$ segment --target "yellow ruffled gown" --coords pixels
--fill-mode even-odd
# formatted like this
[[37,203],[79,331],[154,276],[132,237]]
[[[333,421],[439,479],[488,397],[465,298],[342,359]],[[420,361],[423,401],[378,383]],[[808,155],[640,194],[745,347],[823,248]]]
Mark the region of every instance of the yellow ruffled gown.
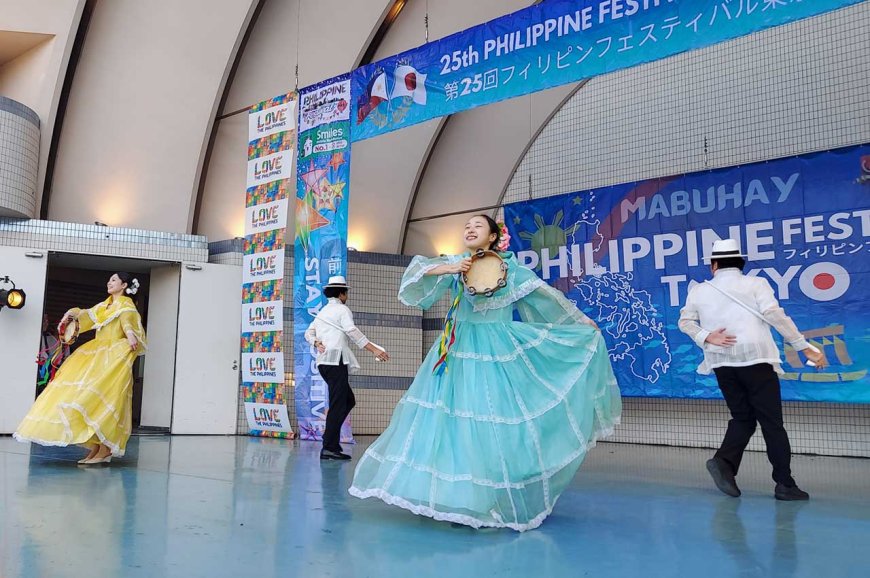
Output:
[[[53,380],[38,398],[14,434],[15,439],[47,446],[94,445],[99,442],[109,447],[115,457],[123,456],[132,426],[133,364],[137,356],[144,353],[146,342],[140,316],[132,300],[124,295],[114,299],[110,296],[107,300],[87,310],[72,309],[72,313],[78,315],[81,333],[96,329],[95,339],[79,347],[60,367]],[[131,351],[126,334],[131,329],[141,344],[136,352]]]

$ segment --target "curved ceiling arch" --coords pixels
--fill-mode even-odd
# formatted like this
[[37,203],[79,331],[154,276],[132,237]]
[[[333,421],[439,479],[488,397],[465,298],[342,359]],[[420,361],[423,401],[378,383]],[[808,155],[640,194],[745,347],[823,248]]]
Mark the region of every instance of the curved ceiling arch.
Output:
[[[373,43],[381,42],[407,0],[362,0],[349,4],[341,0],[320,0],[316,3],[310,2],[275,0],[262,0],[260,14],[247,32],[248,40],[237,55],[232,80],[225,85],[221,96],[222,104],[215,113],[213,126],[206,144],[209,153],[202,158],[202,169],[196,187],[196,216],[191,230],[215,240],[243,235],[243,203],[239,201],[239,191],[245,191],[245,168],[241,159],[245,158],[247,145],[247,110],[252,104],[301,86],[307,86],[349,70],[371,53]],[[326,31],[308,24],[317,20],[324,13],[330,13],[334,19]],[[336,48],[324,51],[323,46]]]
[[[403,229],[402,242],[398,252],[403,253],[409,248],[408,238],[412,223],[435,220],[461,214],[490,211],[495,214],[502,203],[508,187],[521,162],[539,135],[568,100],[585,85],[585,81],[564,87],[560,87],[539,95],[535,104],[535,95],[513,99],[504,104],[492,116],[502,118],[528,110],[528,132],[522,139],[507,146],[498,143],[505,137],[505,131],[495,130],[487,132],[479,130],[480,120],[471,120],[472,125],[470,129],[457,128],[458,136],[443,141],[444,149],[436,150],[444,131],[439,131],[435,146],[431,146],[421,168],[421,174],[415,183]],[[514,162],[505,173],[504,169],[508,166],[503,162],[497,164],[502,170],[491,174],[491,185],[482,190],[479,197],[457,198],[452,202],[440,202],[446,207],[439,210],[437,206],[421,198],[421,194],[438,195],[431,181],[442,181],[445,174],[455,174],[457,164],[461,164],[461,159],[473,158],[479,155],[482,149],[490,149],[503,147],[504,160],[513,158]],[[427,176],[433,155],[446,153],[453,159],[445,159],[442,163],[445,167],[436,175]],[[468,122],[473,115],[463,113],[447,117],[442,125],[443,130],[447,125],[447,119],[456,122]],[[426,210],[416,210],[418,198],[425,202]],[[517,134],[517,126],[507,132]],[[504,183],[499,190],[494,187],[499,182]],[[418,244],[411,246],[424,247]]]

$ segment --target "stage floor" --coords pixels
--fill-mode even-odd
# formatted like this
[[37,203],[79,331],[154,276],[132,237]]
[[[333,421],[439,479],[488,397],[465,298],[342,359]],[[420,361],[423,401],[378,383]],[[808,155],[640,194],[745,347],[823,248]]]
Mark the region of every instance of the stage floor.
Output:
[[[562,495],[552,516],[538,529],[521,534],[508,530],[476,531],[422,518],[374,500],[361,501],[347,495],[354,463],[319,462],[317,444],[236,437],[132,437],[128,456],[107,467],[77,468],[81,450],[30,446],[0,437],[0,578],[201,577],[402,577],[640,577],[861,577],[870,575],[870,460],[796,456],[793,467],[798,483],[813,496],[808,503],[776,503],[764,454],[747,454],[739,480],[745,496],[737,500],[721,495],[712,485],[705,470],[706,450],[603,444],[593,450],[569,489]],[[358,457],[371,438],[364,438],[351,451]]]

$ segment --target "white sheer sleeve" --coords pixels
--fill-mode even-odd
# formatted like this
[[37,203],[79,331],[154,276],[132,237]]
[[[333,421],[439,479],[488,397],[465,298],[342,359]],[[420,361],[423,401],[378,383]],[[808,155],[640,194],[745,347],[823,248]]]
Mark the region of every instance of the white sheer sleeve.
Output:
[[[517,310],[522,321],[537,323],[550,323],[556,325],[591,324],[590,318],[581,311],[558,290],[541,281],[539,284],[529,285],[529,292],[516,301]],[[526,286],[525,282],[521,287]]]
[[808,348],[809,344],[799,330],[794,322],[785,312],[776,299],[772,288],[765,278],[758,278],[758,283],[756,290],[756,303],[765,320],[781,334],[784,340],[792,346],[795,350],[800,351]]
[[406,270],[402,279],[397,298],[404,304],[410,306],[415,306],[427,309],[436,303],[452,285],[455,277],[454,275],[427,276],[426,273],[441,265],[458,262],[463,257],[459,256],[448,256],[436,258],[427,258],[420,256],[415,256]]
[[705,348],[706,339],[710,334],[710,332],[702,328],[699,323],[700,315],[694,302],[692,290],[690,290],[687,297],[685,306],[680,311],[680,317],[678,323],[678,329],[688,336],[701,348]]
[[354,343],[358,348],[362,349],[370,342],[366,336],[355,325],[352,313],[349,308],[345,308],[342,312],[341,319],[342,330],[344,331],[350,341]]

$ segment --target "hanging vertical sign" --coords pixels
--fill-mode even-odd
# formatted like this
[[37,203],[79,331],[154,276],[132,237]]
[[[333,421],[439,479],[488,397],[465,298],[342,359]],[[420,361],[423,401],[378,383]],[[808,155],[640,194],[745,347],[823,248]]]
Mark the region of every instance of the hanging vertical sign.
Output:
[[[321,288],[330,275],[346,275],[348,199],[350,160],[350,75],[344,75],[301,90],[299,94],[299,127],[296,201],[295,210],[294,287],[294,368],[296,407],[301,439],[322,440],[328,401],[327,386],[316,369],[312,347],[304,340],[304,333],[325,302]],[[342,427],[342,441],[352,441],[349,419]]]
[[285,243],[284,238],[288,215],[288,200],[296,142],[295,126],[297,97],[294,92],[255,105],[250,109],[245,226],[245,242],[243,262],[242,361],[242,390],[247,421],[252,435],[275,437],[292,437],[284,393],[285,373],[282,345],[283,325],[283,290]]

